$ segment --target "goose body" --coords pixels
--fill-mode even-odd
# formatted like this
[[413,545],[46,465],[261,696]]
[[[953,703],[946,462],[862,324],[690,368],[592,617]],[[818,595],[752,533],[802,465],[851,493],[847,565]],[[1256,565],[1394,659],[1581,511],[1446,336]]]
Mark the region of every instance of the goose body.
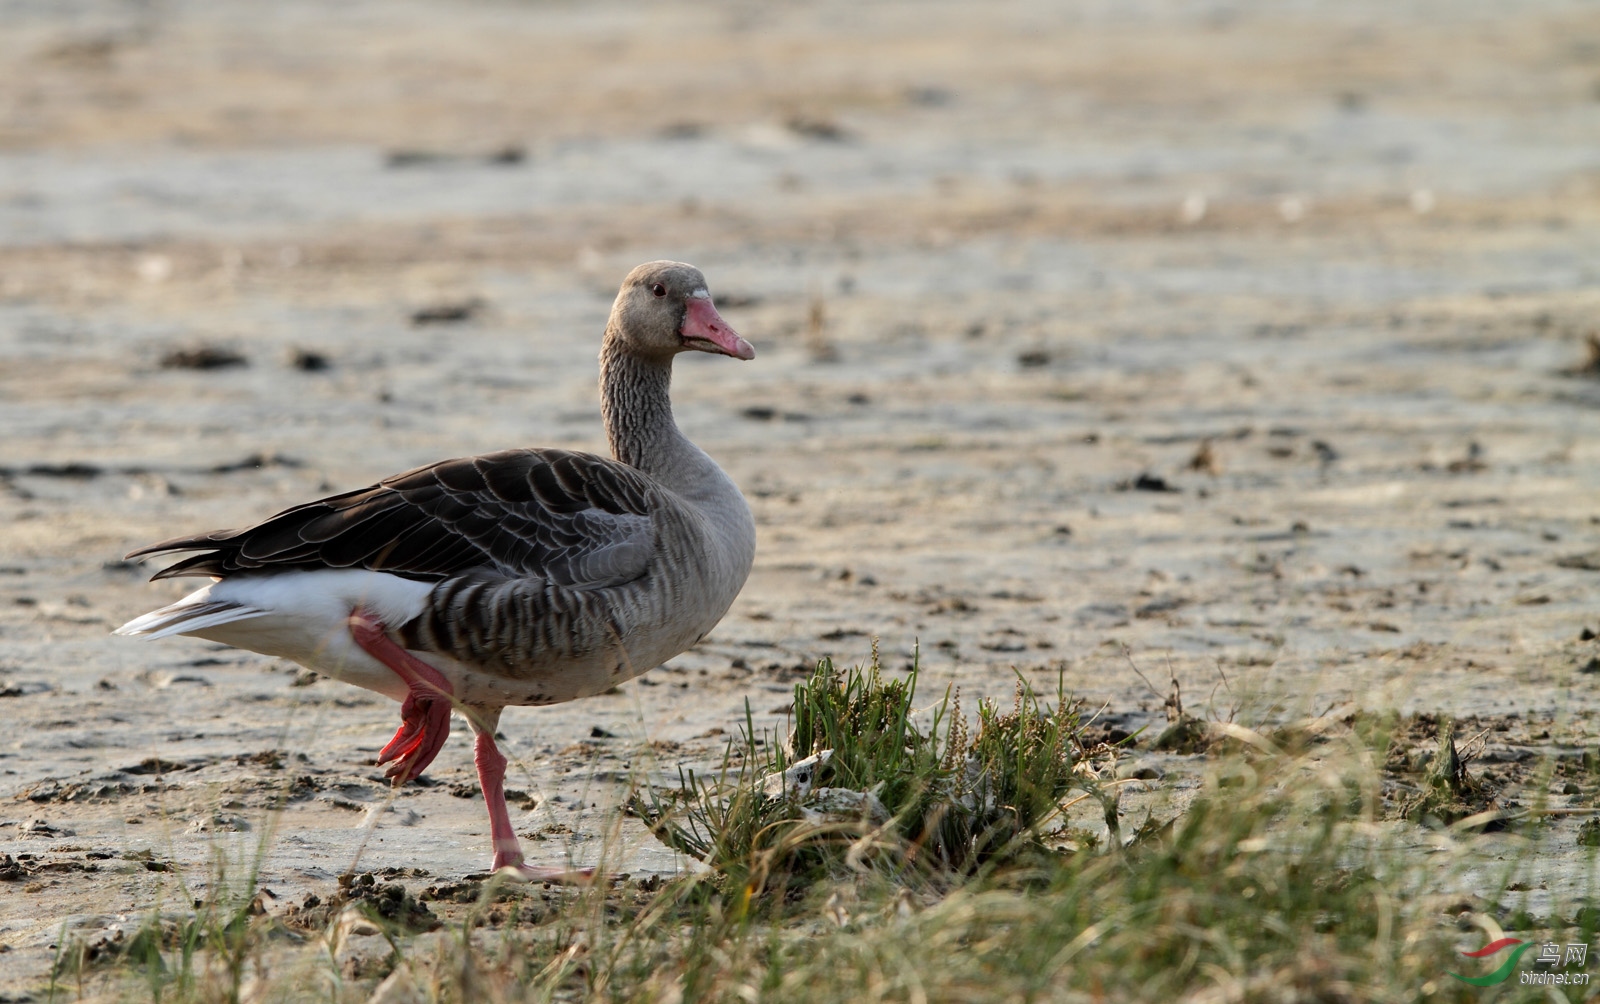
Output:
[[494,833],[495,867],[524,868],[500,788],[505,762],[494,745],[493,731],[504,706],[554,704],[600,693],[686,650],[716,625],[742,588],[753,561],[756,534],[749,506],[733,481],[675,427],[668,394],[672,356],[691,349],[750,359],[754,350],[717,315],[700,271],[680,262],[651,262],[630,272],[615,302],[601,351],[601,407],[614,458],[554,449],[516,449],[434,463],[383,479],[375,485],[290,508],[250,527],[175,538],[133,551],[129,556],[195,551],[154,577],[211,576],[213,583],[116,629],[119,635],[191,635],[291,660],[325,675],[402,700],[402,726],[380,756],[398,782],[417,776],[443,745],[451,709],[462,712],[477,733],[477,762]]

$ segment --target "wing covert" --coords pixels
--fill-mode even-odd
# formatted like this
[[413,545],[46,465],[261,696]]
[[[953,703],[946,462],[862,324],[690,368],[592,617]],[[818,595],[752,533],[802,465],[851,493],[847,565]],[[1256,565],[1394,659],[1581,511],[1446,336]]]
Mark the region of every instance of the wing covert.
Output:
[[541,578],[564,587],[590,588],[621,584],[642,576],[655,549],[654,509],[665,503],[659,489],[642,473],[618,462],[588,454],[554,450],[509,450],[444,461],[392,476],[371,487],[290,508],[252,527],[172,539],[132,552],[129,557],[172,551],[203,551],[156,574],[156,579],[182,575],[224,575],[279,568],[363,568],[427,580],[440,580],[479,568],[492,568],[508,576]]

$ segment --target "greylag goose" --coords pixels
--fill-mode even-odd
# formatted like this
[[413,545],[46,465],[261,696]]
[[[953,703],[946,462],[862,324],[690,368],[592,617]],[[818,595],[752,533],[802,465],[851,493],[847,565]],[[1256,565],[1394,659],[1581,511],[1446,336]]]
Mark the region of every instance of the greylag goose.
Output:
[[629,273],[613,305],[599,356],[602,417],[614,459],[557,449],[516,449],[435,463],[386,478],[375,485],[296,506],[251,527],[174,538],[130,552],[128,558],[198,550],[153,577],[211,576],[213,583],[116,629],[120,635],[191,635],[287,659],[401,701],[401,726],[377,758],[397,784],[417,777],[434,759],[448,735],[450,711],[461,710],[475,733],[475,761],[490,820],[494,869],[511,868],[530,878],[555,878],[569,873],[525,866],[504,797],[505,760],[493,738],[504,706],[555,704],[599,693],[649,670],[700,640],[725,614],[749,575],[756,541],[750,507],[733,481],[677,428],[668,396],[674,355],[693,349],[750,360],[755,350],[718,315],[701,271],[687,264],[656,260]]

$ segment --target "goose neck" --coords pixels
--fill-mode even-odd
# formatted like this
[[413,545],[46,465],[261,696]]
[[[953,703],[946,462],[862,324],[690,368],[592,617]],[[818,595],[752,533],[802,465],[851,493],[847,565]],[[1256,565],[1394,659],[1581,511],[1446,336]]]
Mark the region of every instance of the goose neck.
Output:
[[603,345],[600,358],[600,374],[602,417],[612,453],[619,461],[651,473],[660,463],[676,453],[682,439],[673,417],[670,400],[671,358],[659,359],[647,358],[625,348],[613,337],[608,337]]

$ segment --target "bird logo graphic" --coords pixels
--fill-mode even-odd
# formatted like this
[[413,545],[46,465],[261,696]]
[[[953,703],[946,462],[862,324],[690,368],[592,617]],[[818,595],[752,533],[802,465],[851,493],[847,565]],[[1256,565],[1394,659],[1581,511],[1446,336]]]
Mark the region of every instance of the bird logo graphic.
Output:
[[1485,958],[1496,954],[1509,947],[1517,946],[1499,967],[1486,975],[1474,977],[1463,976],[1453,972],[1447,973],[1462,982],[1480,987],[1497,985],[1507,980],[1513,971],[1521,955],[1533,945],[1518,939],[1505,937],[1493,941],[1477,951],[1461,952],[1463,956],[1471,958]]

